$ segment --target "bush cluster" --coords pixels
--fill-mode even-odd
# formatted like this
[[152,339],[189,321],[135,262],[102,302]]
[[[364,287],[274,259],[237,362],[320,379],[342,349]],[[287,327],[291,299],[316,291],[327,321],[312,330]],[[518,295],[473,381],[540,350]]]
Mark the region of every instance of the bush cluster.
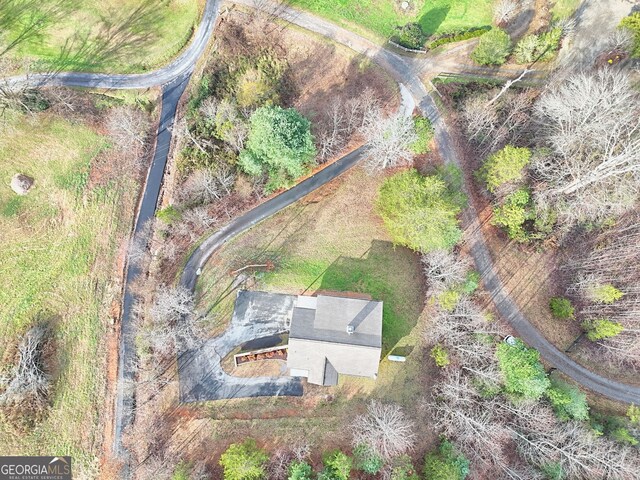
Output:
[[444,34],[434,39],[428,43],[425,48],[428,50],[434,49],[442,45],[448,44],[479,37],[483,35],[493,28],[490,26],[483,26],[481,27],[476,27],[466,30]]
[[479,65],[500,65],[504,64],[511,51],[512,43],[508,33],[499,28],[493,28],[481,36],[479,41],[471,56]]

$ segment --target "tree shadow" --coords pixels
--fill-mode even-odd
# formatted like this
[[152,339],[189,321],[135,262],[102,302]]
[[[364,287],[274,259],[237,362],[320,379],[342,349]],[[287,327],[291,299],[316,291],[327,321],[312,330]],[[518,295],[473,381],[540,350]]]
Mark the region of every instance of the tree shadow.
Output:
[[[404,269],[398,257],[402,247],[396,247],[389,241],[373,240],[370,247],[363,256],[356,258],[342,256],[335,260],[307,290],[312,290],[313,285],[317,285],[315,292],[324,291],[346,293],[350,296],[365,298],[370,297],[375,300],[383,300],[382,355],[386,356],[402,338],[409,334],[416,324],[422,309],[424,297],[420,291],[417,298],[407,298],[408,287],[414,280],[408,271],[406,276],[398,278],[398,272]],[[406,285],[402,284],[402,279],[406,280]]]
[[153,27],[162,21],[162,3],[157,0],[147,0],[131,10],[111,9],[107,15],[102,16],[98,26],[84,31],[79,29],[71,38],[67,39],[58,57],[51,62],[51,67],[57,70],[66,70],[72,68],[82,68],[102,66],[108,63],[112,64],[126,59],[130,54],[149,46],[158,39],[157,29]]
[[422,14],[418,20],[418,23],[421,27],[425,35],[429,36],[434,34],[445,20],[449,12],[450,8],[449,6],[439,7],[433,8]]
[[57,22],[61,20],[73,10],[75,4],[70,0],[0,0],[0,57],[15,49],[22,44],[44,39],[46,30]]

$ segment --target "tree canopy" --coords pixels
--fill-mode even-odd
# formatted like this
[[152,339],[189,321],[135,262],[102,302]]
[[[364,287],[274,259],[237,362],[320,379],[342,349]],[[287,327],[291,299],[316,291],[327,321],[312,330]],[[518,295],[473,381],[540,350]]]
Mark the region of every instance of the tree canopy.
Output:
[[268,181],[265,190],[270,192],[289,185],[294,180],[304,174],[307,169],[313,162],[316,151],[310,131],[310,122],[294,109],[284,109],[278,106],[265,106],[256,110],[251,117],[248,137],[245,146],[239,157],[239,166],[248,174],[254,176],[267,175]]
[[427,454],[425,461],[425,467],[424,471],[425,477],[431,480],[464,480],[469,473],[469,461],[454,448],[453,444],[446,440],[443,440],[440,445],[437,451]]
[[421,252],[427,252],[438,249],[448,250],[457,244],[463,235],[459,227],[457,217],[463,207],[463,200],[453,186],[447,184],[442,172],[429,176],[423,176],[413,169],[393,175],[386,180],[380,190],[376,205],[377,210],[380,215],[394,242]]
[[476,62],[482,65],[502,65],[505,61],[511,50],[511,40],[508,34],[503,30],[499,28],[494,28],[480,37],[478,44],[471,55]]
[[506,183],[522,180],[523,176],[523,170],[529,163],[531,156],[531,151],[527,148],[520,148],[507,145],[502,149],[489,156],[485,161],[479,172],[481,178],[485,181],[487,189],[490,193],[495,193],[498,188]]
[[516,340],[516,345],[511,345],[505,342],[499,344],[496,354],[498,359],[499,367],[504,379],[505,391],[510,394],[527,399],[539,399],[550,386],[550,382],[544,369],[539,360],[539,352],[535,349],[526,347],[521,340]]
[[256,480],[264,478],[265,474],[265,466],[269,458],[267,454],[261,449],[257,447],[255,440],[251,439],[247,439],[243,443],[231,444],[225,452],[221,456],[219,463],[224,468],[224,480]]

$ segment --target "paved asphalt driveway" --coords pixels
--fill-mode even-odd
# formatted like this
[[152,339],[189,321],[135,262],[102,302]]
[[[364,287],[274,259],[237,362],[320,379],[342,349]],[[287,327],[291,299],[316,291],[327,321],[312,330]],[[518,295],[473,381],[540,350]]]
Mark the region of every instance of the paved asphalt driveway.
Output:
[[184,352],[178,358],[180,401],[187,402],[263,396],[301,396],[303,392],[301,380],[296,377],[257,377],[245,378],[228,375],[221,367],[221,360],[231,353],[235,347],[250,341],[287,332],[296,299],[295,295],[264,294],[263,292],[251,292],[240,290],[237,295],[233,318],[223,334],[207,341],[201,348]]

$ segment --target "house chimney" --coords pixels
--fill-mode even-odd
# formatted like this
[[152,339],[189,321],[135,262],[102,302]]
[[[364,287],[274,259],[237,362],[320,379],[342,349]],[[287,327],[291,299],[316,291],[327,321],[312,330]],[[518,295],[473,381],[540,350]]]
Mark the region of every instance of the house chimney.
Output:
[[346,330],[349,335],[353,334],[355,330],[353,325],[347,325]]

